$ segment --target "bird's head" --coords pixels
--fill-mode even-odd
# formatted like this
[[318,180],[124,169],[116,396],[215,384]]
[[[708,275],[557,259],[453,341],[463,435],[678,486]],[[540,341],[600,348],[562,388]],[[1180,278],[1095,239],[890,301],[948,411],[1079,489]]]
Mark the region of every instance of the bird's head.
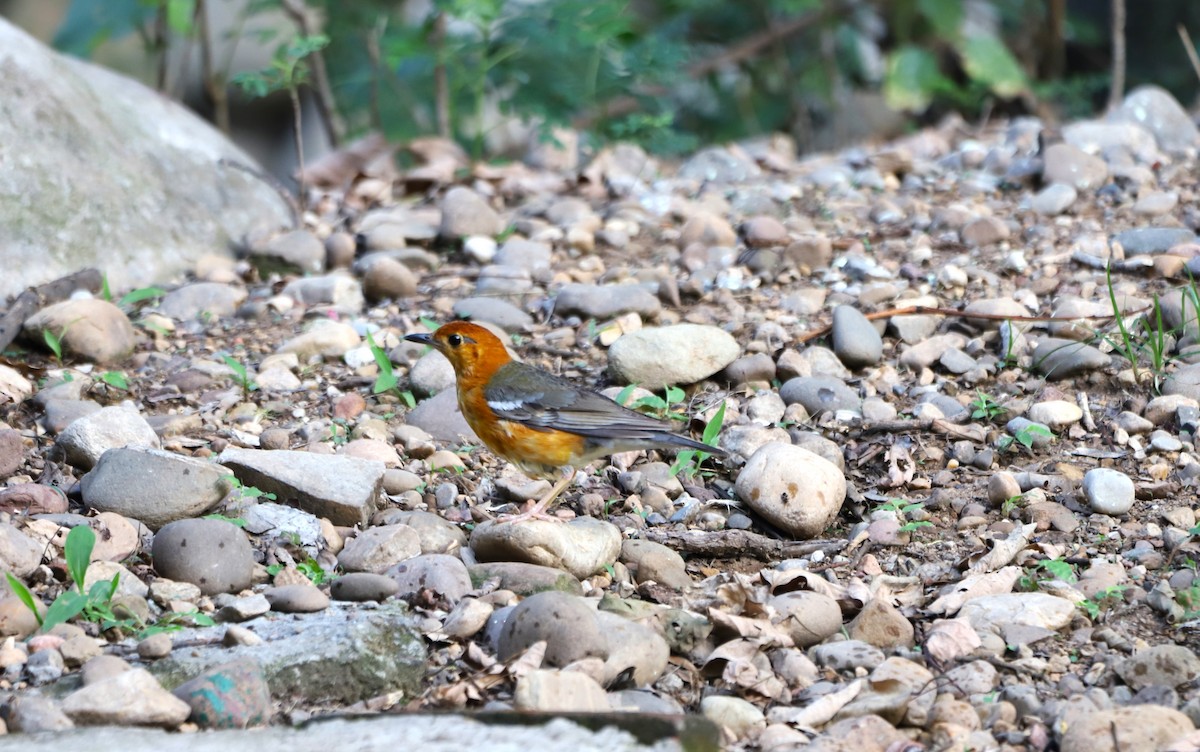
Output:
[[406,340],[429,345],[441,352],[450,362],[459,377],[478,374],[485,376],[511,360],[503,342],[485,327],[465,321],[455,321],[442,326],[432,333],[406,335]]

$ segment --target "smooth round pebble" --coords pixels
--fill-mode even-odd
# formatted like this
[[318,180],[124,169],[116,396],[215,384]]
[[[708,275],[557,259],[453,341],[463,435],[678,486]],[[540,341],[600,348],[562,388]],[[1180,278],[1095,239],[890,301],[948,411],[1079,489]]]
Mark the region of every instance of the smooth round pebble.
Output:
[[562,667],[582,658],[607,658],[607,639],[600,629],[595,611],[580,597],[558,592],[548,591],[528,597],[514,608],[505,621],[498,639],[498,658],[506,662],[536,642],[547,641],[545,660],[551,666]]
[[152,549],[155,571],[168,579],[195,584],[205,596],[240,591],[250,585],[255,563],[252,548],[246,535],[239,527],[222,520],[201,518],[181,520],[167,524],[155,535]]
[[270,604],[273,611],[287,613],[309,613],[325,610],[330,604],[330,599],[319,589],[311,585],[298,584],[274,587],[267,590],[264,594]]
[[1108,468],[1094,468],[1085,474],[1082,485],[1084,494],[1092,510],[1098,513],[1114,516],[1124,515],[1129,512],[1135,499],[1135,488],[1132,479],[1120,471]]
[[387,575],[368,572],[350,572],[333,581],[330,586],[330,593],[333,600],[357,602],[374,601],[383,601],[399,592],[399,586],[395,580]]

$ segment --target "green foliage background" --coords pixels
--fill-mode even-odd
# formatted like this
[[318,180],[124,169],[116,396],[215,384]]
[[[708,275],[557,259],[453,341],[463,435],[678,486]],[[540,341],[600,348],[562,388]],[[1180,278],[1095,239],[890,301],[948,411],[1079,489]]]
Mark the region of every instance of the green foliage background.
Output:
[[[928,120],[954,108],[970,116],[998,107],[1029,110],[1038,98],[1070,117],[1095,111],[1107,97],[1109,58],[1108,0],[1067,2],[1061,42],[1045,38],[1053,0],[785,0],[539,0],[433,0],[431,12],[419,17],[406,16],[406,3],[389,0],[308,0],[308,7],[322,11],[328,44],[323,51],[337,105],[352,134],[376,128],[396,140],[435,132],[435,69],[444,65],[453,134],[462,142],[479,146],[488,106],[546,126],[585,122],[598,137],[637,140],[657,152],[678,152],[696,145],[770,131],[798,132],[833,115],[848,92],[877,93],[894,109]],[[151,51],[197,37],[196,13],[206,0],[73,0],[54,42],[61,48],[86,57],[107,41],[138,35]],[[1154,13],[1129,12],[1129,88],[1147,80],[1168,86],[1187,104],[1197,84],[1175,30],[1177,23],[1200,33],[1200,4],[1189,0],[1157,0]],[[279,9],[282,0],[249,0],[244,11],[250,17]],[[797,32],[772,38],[772,31],[803,17],[812,21]],[[738,56],[739,44],[768,39],[754,54]],[[444,18],[444,37],[434,19]],[[290,40],[275,38],[281,50]]]

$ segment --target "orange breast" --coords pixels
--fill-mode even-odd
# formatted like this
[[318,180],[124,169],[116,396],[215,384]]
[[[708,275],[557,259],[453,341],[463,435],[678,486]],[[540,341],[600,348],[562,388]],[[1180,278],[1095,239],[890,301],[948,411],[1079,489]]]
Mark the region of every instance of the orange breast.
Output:
[[459,405],[465,419],[478,436],[492,452],[512,463],[528,474],[554,478],[562,467],[575,464],[584,456],[585,440],[582,436],[562,431],[539,431],[516,422],[498,419],[488,405],[481,388],[459,391]]

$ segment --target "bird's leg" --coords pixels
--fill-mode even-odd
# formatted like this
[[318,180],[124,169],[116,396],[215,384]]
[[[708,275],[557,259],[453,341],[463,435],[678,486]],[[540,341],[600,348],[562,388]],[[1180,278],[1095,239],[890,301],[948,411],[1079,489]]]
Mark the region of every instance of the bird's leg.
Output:
[[556,522],[563,522],[562,518],[546,513],[550,505],[569,485],[577,473],[577,469],[572,467],[569,473],[565,473],[546,495],[527,511],[516,515],[502,515],[497,517],[497,522],[503,522],[513,524],[532,519],[537,519]]

